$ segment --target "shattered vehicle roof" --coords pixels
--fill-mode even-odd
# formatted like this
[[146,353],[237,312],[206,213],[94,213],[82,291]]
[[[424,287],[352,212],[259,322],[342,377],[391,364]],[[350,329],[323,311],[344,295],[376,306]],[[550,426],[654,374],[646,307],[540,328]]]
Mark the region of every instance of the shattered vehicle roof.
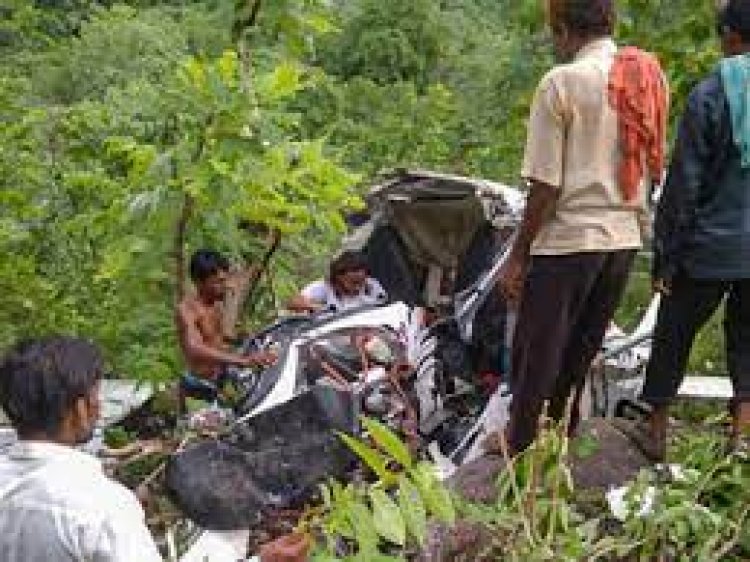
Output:
[[366,198],[368,209],[374,217],[387,218],[389,222],[400,223],[406,215],[411,223],[420,222],[425,228],[436,223],[443,223],[442,230],[462,231],[474,227],[483,221],[489,221],[497,228],[513,227],[521,219],[526,197],[522,191],[514,187],[480,178],[466,177],[421,170],[395,172],[385,176],[371,188]]
[[523,194],[517,189],[504,184],[480,178],[467,177],[422,170],[402,170],[388,174],[378,183],[372,187],[367,197],[368,203],[377,205],[386,200],[406,199],[410,200],[421,199],[452,199],[470,196],[504,199],[510,204],[517,203],[522,204]]
[[398,234],[398,243],[405,247],[409,261],[420,266],[448,268],[456,265],[475,241],[476,235],[486,232],[482,229],[488,225],[500,231],[514,230],[521,218],[525,202],[525,194],[517,188],[488,180],[419,170],[394,172],[377,178],[366,197],[368,219],[343,238],[342,250],[361,250],[366,248],[378,229],[386,226]]

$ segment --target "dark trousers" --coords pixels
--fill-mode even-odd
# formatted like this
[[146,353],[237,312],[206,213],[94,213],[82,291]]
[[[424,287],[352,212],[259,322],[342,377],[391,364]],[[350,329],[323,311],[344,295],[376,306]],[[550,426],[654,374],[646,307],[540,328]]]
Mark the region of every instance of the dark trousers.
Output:
[[511,389],[513,393],[508,430],[509,446],[513,452],[520,452],[531,444],[536,436],[538,423],[545,401],[549,401],[548,416],[558,420],[563,416],[572,392],[576,392],[572,422],[577,421],[580,394],[592,361],[600,349],[607,327],[623,294],[636,251],[624,251],[593,253],[582,253],[562,256],[534,257],[526,282],[514,338],[511,367]]
[[661,303],[654,338],[651,357],[648,367],[642,396],[643,400],[655,406],[666,405],[674,399],[683,380],[693,342],[697,333],[711,317],[726,296],[727,298],[724,326],[726,338],[726,349],[728,369],[734,386],[735,400],[750,401],[750,280],[719,280],[693,279],[680,274],[673,282],[670,295],[664,297]]

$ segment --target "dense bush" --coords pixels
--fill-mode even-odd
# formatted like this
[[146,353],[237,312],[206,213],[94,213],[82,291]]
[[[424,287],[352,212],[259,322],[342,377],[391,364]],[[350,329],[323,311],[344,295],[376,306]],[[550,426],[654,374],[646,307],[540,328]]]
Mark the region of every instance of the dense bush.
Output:
[[[283,295],[322,265],[342,226],[340,210],[356,203],[356,182],[384,168],[407,166],[442,169],[517,183],[529,103],[537,80],[552,61],[540,2],[536,0],[455,0],[403,2],[399,0],[239,0],[235,3],[213,0],[42,1],[15,0],[3,6],[0,27],[0,220],[0,346],[24,335],[55,331],[81,332],[105,344],[113,369],[141,378],[168,379],[179,369],[170,312],[175,291],[174,250],[175,226],[187,197],[196,203],[189,223],[187,247],[214,244],[238,258],[257,255],[263,248],[236,228],[237,219],[258,221],[285,231],[283,249],[272,271],[273,287]],[[619,37],[658,52],[673,84],[676,116],[690,87],[713,65],[717,55],[710,0],[620,0]],[[693,367],[721,369],[715,323],[699,346]],[[622,318],[631,322],[647,298],[646,283],[635,283]],[[260,299],[270,310],[275,299]],[[257,309],[250,320],[263,317]]]

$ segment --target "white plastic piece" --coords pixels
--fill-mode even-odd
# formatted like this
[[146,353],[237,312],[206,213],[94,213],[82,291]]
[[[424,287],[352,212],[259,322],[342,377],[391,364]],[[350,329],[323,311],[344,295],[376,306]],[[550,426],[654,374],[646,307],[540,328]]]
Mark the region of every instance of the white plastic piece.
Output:
[[[181,557],[179,562],[238,562],[246,559],[245,555],[250,531],[244,530],[239,531],[204,531],[188,551]],[[259,560],[254,558],[251,560]]]
[[491,397],[476,427],[471,431],[476,434],[476,439],[463,460],[464,464],[470,462],[479,458],[485,454],[483,446],[486,439],[490,434],[503,431],[508,423],[511,397],[508,391],[507,385],[501,385],[498,389]]
[[677,394],[683,398],[730,400],[733,396],[733,388],[731,380],[727,377],[697,376],[688,376],[684,380]]
[[458,467],[453,462],[451,459],[442,454],[437,443],[433,441],[428,446],[428,452],[437,469],[438,477],[442,482],[450,478],[456,471]]
[[[622,486],[624,487],[615,488],[608,491],[606,497],[610,510],[613,516],[620,521],[623,522],[631,516],[631,511],[627,497],[630,490],[630,486]],[[653,487],[648,487],[637,501],[640,505],[636,514],[637,517],[644,517],[648,515],[652,512],[656,495],[656,489]]]

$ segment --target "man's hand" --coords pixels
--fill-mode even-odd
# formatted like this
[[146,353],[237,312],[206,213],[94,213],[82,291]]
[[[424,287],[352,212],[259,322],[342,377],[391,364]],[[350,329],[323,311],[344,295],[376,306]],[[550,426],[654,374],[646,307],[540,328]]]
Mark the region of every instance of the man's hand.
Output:
[[322,311],[324,305],[311,300],[299,293],[298,295],[294,296],[287,305],[288,310],[296,313],[305,314],[315,314]]
[[559,192],[558,188],[538,181],[530,180],[531,187],[524,212],[524,216],[515,236],[512,250],[506,263],[502,266],[498,284],[502,295],[507,300],[511,307],[517,307],[520,303],[530,260],[531,247],[543,225],[547,223],[554,214]]
[[514,251],[509,256],[507,262],[501,267],[498,283],[501,294],[512,308],[517,308],[520,302],[528,268],[528,258],[522,254]]
[[653,292],[661,294],[668,297],[671,293],[671,283],[668,279],[659,278],[654,280],[653,287]]
[[278,355],[273,351],[262,351],[255,353],[249,354],[243,357],[243,366],[248,367],[254,367],[258,366],[263,367],[267,367],[273,365],[278,359]]

